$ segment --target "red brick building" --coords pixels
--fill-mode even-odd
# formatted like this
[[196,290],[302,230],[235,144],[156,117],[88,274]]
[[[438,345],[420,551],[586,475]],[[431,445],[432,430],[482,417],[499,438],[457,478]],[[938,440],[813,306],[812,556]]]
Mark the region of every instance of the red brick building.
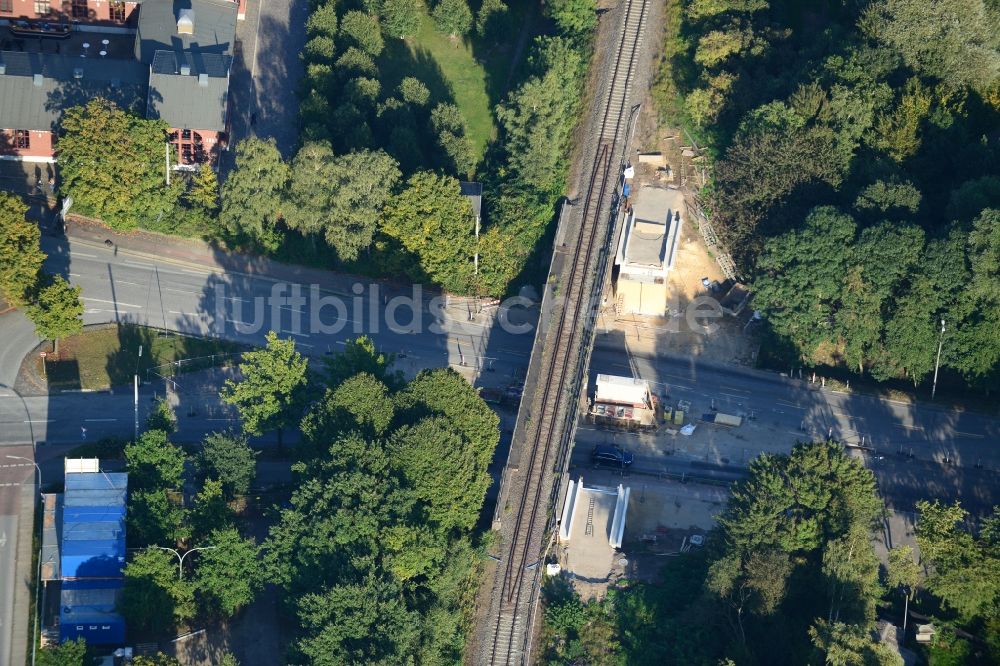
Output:
[[148,118],[161,118],[172,128],[168,140],[176,149],[172,162],[177,169],[213,162],[226,146],[229,123],[229,84],[236,25],[243,3],[232,0],[144,0],[138,3],[103,0],[64,0],[57,6],[48,0],[0,0],[0,160],[54,163],[58,123],[63,110],[101,96]]

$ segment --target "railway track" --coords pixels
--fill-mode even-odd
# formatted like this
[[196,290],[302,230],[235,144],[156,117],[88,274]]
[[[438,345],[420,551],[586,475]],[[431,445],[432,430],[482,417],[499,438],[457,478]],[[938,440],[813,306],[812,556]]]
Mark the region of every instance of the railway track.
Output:
[[[649,0],[625,0],[624,14],[611,75],[601,101],[599,130],[576,240],[555,250],[570,262],[559,274],[559,284],[564,290],[564,300],[549,332],[539,332],[535,345],[544,345],[538,372],[539,382],[534,396],[525,396],[517,425],[526,431],[516,474],[507,478],[506,499],[514,511],[512,519],[504,519],[506,537],[495,581],[484,649],[478,663],[510,665],[526,663],[546,532],[551,530],[549,509],[553,499],[553,463],[564,456],[576,411],[575,396],[583,377],[586,349],[593,342],[585,325],[593,307],[595,290],[601,290],[603,270],[596,265],[610,240],[611,204],[620,171],[620,156],[624,148],[630,88],[638,59]],[[539,405],[534,420],[524,405]]]

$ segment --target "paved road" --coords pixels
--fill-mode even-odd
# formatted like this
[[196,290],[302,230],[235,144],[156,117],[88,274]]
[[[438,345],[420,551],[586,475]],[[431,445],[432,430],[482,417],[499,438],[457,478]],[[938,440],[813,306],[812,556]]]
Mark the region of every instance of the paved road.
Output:
[[739,439],[737,445],[724,448],[721,435],[713,439],[713,449],[686,455],[662,443],[664,439],[584,428],[578,431],[574,462],[585,466],[590,449],[594,443],[615,441],[642,453],[636,464],[649,463],[675,469],[697,462],[727,469],[742,467],[761,450],[787,450],[797,441],[831,436],[848,444],[875,448],[864,455],[890,502],[908,509],[917,498],[959,499],[973,512],[984,513],[1000,500],[1000,419],[983,414],[946,409],[923,403],[911,404],[864,395],[829,391],[773,373],[712,365],[690,357],[631,355],[631,362],[619,339],[599,335],[591,363],[592,376],[599,372],[628,375],[634,372],[651,382],[656,393],[669,395],[671,404],[679,399],[690,400],[694,416],[711,411],[712,403],[720,411],[754,417],[735,431],[726,431],[726,436]]
[[[269,329],[295,339],[302,353],[319,356],[339,349],[345,341],[365,332],[384,350],[406,354],[403,362],[422,367],[454,366],[483,374],[482,380],[500,384],[526,366],[531,349],[533,312],[522,308],[481,313],[471,322],[465,303],[434,301],[432,292],[412,304],[392,299],[413,298],[412,290],[393,289],[378,283],[355,283],[331,273],[331,283],[316,286],[279,282],[269,276],[240,274],[110,249],[78,240],[43,237],[43,247],[49,254],[48,269],[66,274],[73,283],[83,287],[84,323],[127,322],[146,324],[186,333],[213,336],[248,343],[260,344]],[[38,341],[29,322],[17,311],[0,317],[0,333],[5,343],[0,351],[0,391],[13,386],[20,360]],[[516,324],[526,324],[526,333],[510,333],[497,323],[503,317]]]
[[[298,85],[304,71],[301,56],[305,41],[305,24],[309,10],[308,0],[249,0],[246,19],[237,25],[237,45],[231,82],[232,146],[251,134],[264,138],[274,138],[284,157],[290,158],[298,142]],[[223,162],[224,172],[232,163],[232,153]]]
[[27,642],[29,622],[30,587],[25,583],[33,577],[30,570],[31,558],[31,533],[33,518],[33,507],[35,471],[31,464],[20,460],[7,459],[6,455],[16,455],[30,458],[32,454],[31,446],[0,448],[0,664],[24,663],[24,653]]

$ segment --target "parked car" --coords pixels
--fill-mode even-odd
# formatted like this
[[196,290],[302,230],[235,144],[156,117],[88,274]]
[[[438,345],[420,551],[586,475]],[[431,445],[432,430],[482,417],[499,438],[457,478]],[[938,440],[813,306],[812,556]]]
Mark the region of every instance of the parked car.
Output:
[[632,464],[634,460],[634,455],[618,446],[608,445],[596,445],[592,451],[592,460],[595,465],[609,465],[619,467],[628,466]]

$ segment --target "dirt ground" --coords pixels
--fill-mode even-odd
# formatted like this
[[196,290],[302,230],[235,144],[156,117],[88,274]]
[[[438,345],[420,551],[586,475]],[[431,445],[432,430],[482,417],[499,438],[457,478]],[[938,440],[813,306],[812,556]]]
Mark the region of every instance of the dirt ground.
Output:
[[[744,331],[753,309],[747,308],[737,316],[726,315],[712,321],[715,330],[708,334],[690,325],[688,318],[694,310],[714,307],[710,301],[724,295],[705,288],[703,280],[721,285],[726,278],[715,257],[707,246],[696,219],[683,210],[678,254],[667,279],[669,317],[651,317],[616,313],[614,309],[615,298],[607,296],[602,314],[602,327],[624,332],[630,343],[650,345],[656,350],[670,353],[698,355],[713,361],[745,365],[755,365],[759,346],[755,338]],[[687,200],[704,185],[703,160],[696,147],[685,144],[684,138],[675,130],[656,127],[656,117],[647,104],[640,116],[635,143],[637,154],[632,163],[636,170],[632,185],[633,192],[637,193],[644,187],[678,189]],[[638,162],[638,153],[662,153],[666,166]]]

